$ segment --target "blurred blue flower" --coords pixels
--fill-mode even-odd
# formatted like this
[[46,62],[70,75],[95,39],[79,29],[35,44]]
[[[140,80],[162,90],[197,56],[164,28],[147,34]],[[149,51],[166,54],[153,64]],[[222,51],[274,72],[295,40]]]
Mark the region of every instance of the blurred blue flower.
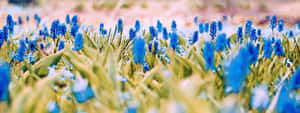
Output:
[[284,23],[282,19],[280,18],[278,22],[278,31],[281,32],[284,30]]
[[200,34],[202,34],[204,31],[204,27],[203,23],[199,23],[198,26]]
[[38,15],[39,14],[35,13],[34,18],[36,22],[36,25],[39,26],[41,19]]
[[176,32],[172,32],[170,38],[170,45],[173,50],[176,50],[178,46],[179,42],[178,36]]
[[250,39],[256,41],[257,39],[256,29],[252,28],[250,35]]
[[216,51],[224,51],[226,47],[227,43],[226,34],[224,33],[222,33],[218,35],[216,40],[215,43],[215,47]]
[[57,19],[53,21],[51,25],[50,32],[52,38],[54,39],[58,38],[57,37],[59,26],[59,20]]
[[298,90],[300,87],[300,67],[298,67],[291,77],[289,84],[289,89],[294,90]]
[[150,70],[149,64],[146,62],[143,64],[143,71],[146,72]]
[[276,28],[277,24],[277,19],[276,15],[272,15],[270,22],[270,26],[272,30]]
[[62,50],[63,48],[64,50],[64,40],[60,40],[58,47],[58,51]]
[[151,39],[152,40],[157,37],[157,32],[154,26],[150,26],[149,28]]
[[0,74],[1,72],[0,77],[0,102],[3,101],[8,100],[9,96],[9,88],[11,72],[10,71],[10,65],[7,63],[3,61],[0,61]]
[[199,37],[198,36],[198,31],[194,31],[192,39],[192,44],[196,43],[197,42]]
[[228,61],[225,62],[227,62],[224,66],[223,77],[224,75],[225,81],[225,92],[228,93],[232,92],[234,93],[238,93],[242,87],[243,82],[249,72],[250,63],[249,60],[249,55],[247,49],[242,47],[239,51],[238,54]]
[[129,104],[126,108],[125,112],[123,113],[138,113],[138,106],[136,102],[129,102]]
[[281,42],[278,38],[278,40],[276,40],[274,47],[275,55],[279,56],[283,56],[285,53],[282,46]]
[[294,37],[294,33],[291,29],[288,33],[288,38],[290,38]]
[[213,21],[210,26],[210,33],[209,34],[213,40],[216,36],[217,28],[217,23],[214,21]]
[[92,98],[94,98],[94,93],[92,89],[88,84],[88,81],[84,79],[79,79],[81,80],[76,80],[72,88],[73,93],[77,102],[82,103],[83,103]]
[[67,14],[65,20],[67,24],[68,24],[72,23],[70,21],[70,16],[71,15]]
[[16,59],[21,62],[23,61],[24,53],[25,55],[26,46],[24,40],[20,39],[19,42],[19,46],[17,51],[17,55]]
[[122,31],[123,27],[123,21],[120,17],[118,20],[117,31],[119,33]]
[[81,33],[77,33],[75,37],[75,41],[73,49],[74,51],[78,51],[82,49],[83,47],[84,41],[83,37]]
[[145,57],[144,59],[146,53],[145,50],[145,41],[142,39],[138,38],[134,40],[134,44],[132,49],[133,55],[133,59],[135,63],[139,64],[143,64],[145,60],[144,61]]
[[255,108],[256,109],[262,111],[260,110],[264,110],[267,109],[270,103],[270,99],[271,101],[268,90],[268,85],[266,84],[261,84],[259,85],[258,85],[253,88],[250,102],[251,107]]
[[223,21],[227,21],[228,19],[227,15],[223,15],[223,17],[222,15]]
[[29,22],[29,18],[30,19],[28,15],[26,17],[26,21]]
[[76,15],[74,15],[71,20],[71,24],[73,25],[77,25],[78,23],[78,16]]
[[238,27],[237,36],[237,42],[242,42],[243,40],[243,27],[241,26]]
[[195,16],[193,20],[196,25],[198,22],[198,16]]
[[251,64],[255,64],[258,58],[259,52],[259,43],[256,47],[251,43],[253,42],[248,42],[247,47],[248,52],[249,56],[249,59]]
[[58,105],[55,101],[51,100],[52,101],[48,102],[47,108],[48,112],[49,113],[60,113],[60,109]]
[[141,25],[139,20],[136,20],[135,25],[135,30],[136,32],[140,31]]
[[204,31],[207,33],[209,30],[209,23],[207,21],[204,25]]
[[245,37],[248,37],[250,34],[252,27],[252,22],[249,18],[246,22],[245,27]]
[[73,24],[72,26],[71,24],[71,31],[70,32],[71,36],[75,37],[75,36],[77,33],[79,29],[79,26],[77,24]]
[[35,62],[36,60],[34,56],[33,56],[31,52],[30,53],[25,55],[25,59],[26,58],[28,63],[31,64]]
[[258,38],[259,37],[260,37],[262,33],[260,27],[257,31]]
[[175,20],[173,20],[171,24],[171,27],[172,31],[176,31],[177,29],[177,25]]
[[18,16],[18,23],[21,24],[23,23],[21,16]]
[[29,41],[28,44],[29,49],[33,52],[35,52],[37,44],[37,40],[31,40],[33,41]]
[[265,41],[264,39],[263,49],[264,53],[264,57],[265,57],[270,59],[273,51],[272,45],[272,41],[268,39],[266,39]]
[[279,93],[279,97],[277,102],[276,107],[278,111],[278,113],[299,113],[300,111],[298,109],[300,108],[297,108],[296,100],[294,98],[293,100],[291,96],[290,98],[290,89],[287,88],[285,84],[284,83],[281,89],[278,93]]
[[130,28],[129,31],[129,40],[133,40],[136,36],[136,31],[132,28]]
[[300,20],[298,20],[298,28],[300,31]]
[[5,26],[4,24],[3,29],[3,38],[4,40],[8,40],[9,34],[9,30],[6,24]]
[[161,22],[159,21],[161,20],[157,20],[157,24],[156,27],[158,32],[162,32],[162,27],[163,27]]
[[168,35],[169,37],[168,32],[166,27],[163,27],[163,32],[162,30],[163,35],[163,39],[168,40]]
[[207,71],[210,69],[213,71],[216,69],[214,63],[214,48],[212,43],[208,41],[206,43],[205,41],[205,46],[203,52],[203,56],[205,60],[206,64],[206,67],[205,67]]
[[223,25],[221,21],[218,21],[217,24],[218,31],[222,31],[223,27]]
[[6,20],[6,24],[8,27],[10,35],[11,34],[15,33],[14,32],[14,26],[15,24],[13,18],[10,14],[8,14]]

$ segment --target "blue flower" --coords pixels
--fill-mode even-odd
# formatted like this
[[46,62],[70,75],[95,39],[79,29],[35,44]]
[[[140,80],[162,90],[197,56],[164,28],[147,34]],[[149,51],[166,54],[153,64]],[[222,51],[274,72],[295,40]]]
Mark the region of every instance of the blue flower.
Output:
[[23,61],[24,53],[25,55],[26,46],[24,40],[19,40],[19,46],[17,51],[17,55],[16,59],[21,62]]
[[277,24],[277,19],[276,15],[273,15],[271,18],[270,22],[270,26],[272,30],[276,28]]
[[11,73],[10,72],[10,68],[9,64],[3,61],[0,61],[0,74],[1,72],[0,77],[0,102],[3,101],[7,100],[9,97],[9,86]]
[[284,51],[280,40],[276,40],[275,45],[274,44],[275,55],[280,56],[282,56],[286,53]]
[[200,34],[202,34],[204,32],[204,28],[203,23],[199,23],[198,27],[199,29]]
[[39,26],[41,19],[38,15],[39,14],[35,13],[34,18],[36,20],[37,24],[37,26]]
[[168,40],[168,35],[169,37],[168,32],[166,27],[163,27],[163,32],[162,30],[163,35],[163,39]]
[[5,26],[4,24],[3,29],[3,38],[4,40],[8,40],[9,34],[9,30],[6,24]]
[[252,27],[252,22],[249,18],[246,22],[245,27],[245,37],[248,37],[250,34]]
[[215,45],[216,51],[224,51],[224,49],[225,49],[227,44],[226,35],[225,33],[221,33],[223,34],[219,34],[216,40]]
[[284,23],[282,19],[280,18],[278,22],[278,31],[281,32],[284,30]]
[[243,40],[243,27],[241,26],[238,27],[237,36],[237,42],[242,42]]
[[272,41],[267,39],[265,41],[264,39],[263,49],[264,53],[264,57],[268,58],[272,58],[271,57],[273,50],[272,45]]
[[157,22],[157,26],[156,27],[158,32],[162,32],[162,24],[158,19]]
[[149,65],[146,61],[143,66],[144,73],[145,72],[146,72],[150,70],[150,69]]
[[75,41],[73,49],[74,51],[78,51],[82,49],[83,47],[84,41],[83,37],[81,33],[77,33],[75,37]]
[[72,26],[71,24],[71,31],[70,32],[71,36],[75,37],[75,36],[79,29],[79,26],[77,24],[73,24]]
[[130,28],[129,33],[129,40],[133,40],[136,36],[136,31],[132,28]]
[[28,22],[30,18],[29,17],[27,14],[26,19],[27,23]]
[[260,38],[261,34],[261,30],[260,27],[257,31],[257,34]]
[[209,34],[213,40],[216,36],[217,28],[217,23],[214,21],[213,21],[210,26],[210,33]]
[[72,88],[73,93],[77,102],[82,103],[86,102],[87,101],[92,98],[94,98],[94,93],[92,89],[88,84],[88,81],[84,79],[80,79],[82,80],[76,80]]
[[300,68],[299,66],[293,74],[290,80],[289,84],[289,88],[292,90],[298,90],[300,87]]
[[300,31],[300,20],[298,20],[298,28]]
[[198,31],[195,31],[193,34],[192,40],[192,44],[196,43],[198,40]]
[[175,20],[173,20],[171,26],[172,31],[176,31],[177,29],[177,25]]
[[58,47],[58,51],[62,50],[63,48],[64,50],[64,40],[61,40],[59,43]]
[[223,25],[221,21],[219,21],[217,22],[218,30],[218,31],[222,31],[223,27]]
[[120,17],[118,20],[117,31],[119,33],[122,31],[123,27],[123,21]]
[[33,40],[28,42],[29,49],[33,52],[36,50],[37,42],[37,40]]
[[138,38],[134,40],[134,44],[132,49],[133,55],[133,59],[135,63],[139,64],[143,64],[145,60],[144,61],[145,53],[146,53],[145,50],[145,41],[142,39]]
[[49,102],[48,103],[47,107],[48,113],[60,113],[60,109],[58,105],[55,101],[51,101]]
[[270,16],[268,15],[266,15],[265,18],[266,20],[270,20]]
[[204,31],[207,33],[209,30],[209,23],[207,21],[204,25]]
[[203,51],[203,55],[206,63],[206,67],[205,67],[207,71],[210,69],[214,71],[215,70],[214,59],[214,48],[212,44],[212,43],[207,41],[206,43],[205,41],[205,46]]
[[279,97],[277,102],[276,107],[279,113],[299,113],[299,110],[296,109],[298,109],[297,107],[296,100],[291,98],[290,95],[290,91],[286,86],[284,83],[279,93]]
[[170,45],[173,50],[176,50],[178,46],[179,42],[179,40],[176,32],[174,32],[171,34],[170,41]]
[[78,16],[76,15],[74,15],[71,20],[71,24],[73,25],[77,25],[78,23],[78,19],[77,21]]
[[262,110],[268,109],[266,108],[269,106],[270,102],[270,97],[268,93],[268,85],[266,84],[260,84],[262,85],[258,85],[253,88],[250,102],[251,107],[252,107],[261,111]]
[[57,19],[58,20],[54,20],[51,25],[50,32],[52,38],[55,39],[57,38],[57,35],[59,31],[58,32],[59,26],[59,20]]
[[28,53],[30,54],[26,54],[25,57],[27,60],[29,64],[31,64],[35,62],[36,60],[34,56],[33,57],[32,53]]
[[193,20],[196,25],[198,22],[198,16],[195,16]]
[[259,43],[256,47],[251,43],[253,42],[249,42],[247,45],[248,55],[249,53],[249,59],[251,64],[255,64],[258,58],[259,52]]
[[256,29],[253,28],[251,31],[250,35],[250,39],[256,41],[257,39]]
[[42,43],[40,43],[40,46],[41,50],[44,50],[44,44]]
[[18,23],[21,24],[23,23],[21,16],[19,16],[18,19]]
[[8,27],[10,34],[13,34],[14,32],[14,28],[15,22],[14,24],[13,17],[9,14],[8,13],[6,20],[6,24]]
[[249,56],[248,52],[246,48],[241,48],[238,53],[237,56],[235,56],[224,65],[224,68],[223,75],[225,79],[225,92],[228,93],[232,92],[234,93],[238,93],[242,87],[242,84],[247,75],[249,71],[250,62],[249,61]]
[[104,29],[104,24],[101,22],[99,26],[99,33],[101,34]]
[[67,14],[65,20],[67,24],[70,24],[70,16],[71,15]]
[[140,21],[138,20],[136,20],[135,25],[135,31],[138,32],[140,30],[141,26]]
[[136,102],[130,102],[126,109],[127,110],[123,113],[138,113],[138,107]]
[[227,21],[228,19],[227,15],[223,15],[223,17],[222,15],[223,21]]
[[154,26],[150,26],[149,28],[151,39],[152,40],[157,37],[157,32]]
[[65,24],[63,23],[64,24],[60,24],[60,35],[65,35],[67,31],[67,28]]
[[294,33],[291,29],[288,33],[288,38],[290,38],[294,37]]

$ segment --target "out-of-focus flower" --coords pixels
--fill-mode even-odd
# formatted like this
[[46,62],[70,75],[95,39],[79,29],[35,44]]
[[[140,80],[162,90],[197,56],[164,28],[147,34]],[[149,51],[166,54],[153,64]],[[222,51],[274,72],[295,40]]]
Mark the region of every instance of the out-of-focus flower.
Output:
[[266,39],[265,41],[264,39],[263,49],[264,53],[264,57],[268,58],[272,58],[271,57],[273,50],[272,45],[272,41],[268,39]]
[[203,23],[199,23],[198,27],[199,29],[200,34],[202,34],[204,31],[204,27]]
[[218,35],[216,40],[215,43],[215,47],[216,51],[224,51],[225,49],[227,44],[226,35],[227,34],[223,33]]
[[51,113],[60,113],[60,109],[58,105],[55,101],[52,100],[48,103],[47,108],[48,112]]
[[3,101],[7,100],[9,97],[9,88],[11,72],[10,71],[10,65],[7,63],[3,61],[0,61],[0,74],[1,72],[0,77],[0,102]]
[[132,49],[134,62],[138,64],[143,64],[145,60],[144,61],[145,53],[146,53],[145,50],[145,41],[142,39],[139,38],[134,40],[134,44]]
[[285,53],[282,46],[281,42],[278,38],[278,41],[277,39],[274,46],[275,54],[275,55],[279,56],[283,56]]
[[82,103],[83,103],[90,99],[94,97],[94,93],[92,89],[88,84],[88,81],[84,79],[78,79],[80,80],[76,80],[72,88],[73,93],[77,102]]
[[252,27],[252,22],[249,18],[246,22],[245,27],[245,37],[248,37],[250,34]]
[[260,84],[262,85],[258,85],[253,88],[252,93],[251,99],[250,102],[251,107],[252,107],[259,110],[263,110],[267,109],[267,108],[269,105],[270,101],[270,97],[268,93],[268,85],[266,84]]
[[77,33],[75,37],[75,41],[73,49],[74,51],[78,51],[82,49],[84,44],[84,40],[82,34],[81,33]]
[[205,60],[206,64],[206,70],[209,70],[210,69],[214,71],[215,70],[214,59],[214,48],[211,42],[207,41],[206,43],[205,41],[205,46],[203,52],[203,56]]
[[213,21],[210,26],[210,33],[209,34],[213,40],[216,36],[217,28],[217,23],[214,21]]
[[272,30],[276,28],[277,24],[277,19],[276,15],[272,15],[270,22],[270,26]]
[[280,18],[278,22],[278,31],[281,32],[284,30],[284,23],[282,19]]
[[156,27],[158,32],[162,32],[162,27],[163,27],[161,22],[158,20],[157,19],[157,23]]

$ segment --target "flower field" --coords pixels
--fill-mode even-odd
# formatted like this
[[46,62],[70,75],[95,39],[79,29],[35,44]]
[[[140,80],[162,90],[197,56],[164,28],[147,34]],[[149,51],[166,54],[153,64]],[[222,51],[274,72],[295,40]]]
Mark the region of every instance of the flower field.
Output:
[[[240,25],[233,25],[228,22],[231,18],[225,15],[220,20],[202,21],[196,16],[193,20],[193,28],[188,28],[178,25],[176,20],[171,19],[168,23],[164,23],[159,20],[154,24],[146,25],[138,20],[130,25],[124,25],[125,18],[120,18],[114,23],[99,23],[99,25],[88,25],[80,23],[77,15],[66,15],[64,20],[56,19],[48,23],[41,23],[42,16],[35,14],[24,17],[7,14],[6,20],[0,20],[5,23],[0,29],[0,112],[7,113],[300,113],[300,21],[293,25],[285,25],[285,20],[275,15],[266,16],[267,24],[259,26],[254,23],[250,19]],[[34,26],[27,23],[31,19],[35,20]]]

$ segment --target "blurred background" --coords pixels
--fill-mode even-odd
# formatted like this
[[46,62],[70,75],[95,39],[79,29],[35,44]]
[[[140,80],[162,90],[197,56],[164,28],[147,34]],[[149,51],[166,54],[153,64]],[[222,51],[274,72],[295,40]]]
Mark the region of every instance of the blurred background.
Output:
[[158,19],[165,23],[170,24],[171,20],[174,19],[186,26],[193,24],[193,19],[196,15],[200,21],[208,21],[221,19],[223,15],[227,15],[231,24],[239,24],[249,19],[254,20],[254,24],[263,25],[267,22],[267,17],[275,14],[284,19],[286,24],[295,24],[300,17],[300,0],[0,0],[0,17],[3,21],[8,13],[12,14],[15,19],[18,15],[24,17],[28,15],[33,18],[34,13],[38,14],[42,17],[42,21],[50,21],[57,18],[64,19],[66,14],[76,14],[80,17],[80,22],[88,24],[99,24],[100,22],[109,23],[115,23],[119,17],[124,19],[124,24],[133,24],[136,19],[140,19],[145,24],[149,24],[154,23]]

